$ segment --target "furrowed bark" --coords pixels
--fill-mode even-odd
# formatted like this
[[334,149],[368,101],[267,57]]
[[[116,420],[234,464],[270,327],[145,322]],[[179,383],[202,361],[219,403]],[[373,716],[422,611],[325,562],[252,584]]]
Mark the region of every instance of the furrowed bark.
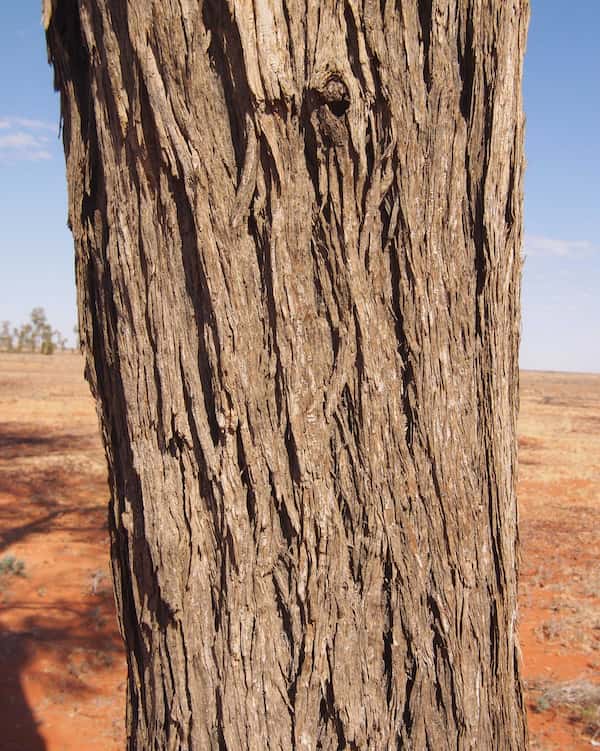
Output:
[[46,0],[43,17],[62,110],[80,318],[88,379],[98,404],[111,484],[110,522],[116,598],[129,666],[127,716],[129,750],[378,749],[525,749],[526,732],[516,629],[517,515],[515,493],[523,158],[521,71],[528,15],[527,0],[321,0],[199,0]]

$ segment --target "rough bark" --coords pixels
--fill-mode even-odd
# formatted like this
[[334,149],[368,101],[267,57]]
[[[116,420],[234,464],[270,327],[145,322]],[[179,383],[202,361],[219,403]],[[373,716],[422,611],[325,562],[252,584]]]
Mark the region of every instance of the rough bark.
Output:
[[522,209],[523,129],[520,82],[528,13],[528,0],[59,0],[46,0],[43,18],[61,100],[80,318],[89,381],[98,404],[111,484],[110,522],[116,597],[129,665],[127,720],[128,746],[131,750],[382,749],[524,749],[526,736],[516,625],[517,517],[515,487]]

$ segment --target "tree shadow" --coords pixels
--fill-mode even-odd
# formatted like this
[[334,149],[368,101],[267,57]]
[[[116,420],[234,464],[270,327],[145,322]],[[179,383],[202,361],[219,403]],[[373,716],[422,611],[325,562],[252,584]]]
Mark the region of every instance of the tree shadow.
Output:
[[[77,541],[86,542],[97,539],[98,531],[107,528],[107,505],[99,502],[99,498],[108,499],[105,468],[97,463],[101,453],[99,438],[88,433],[79,435],[75,433],[52,434],[44,433],[34,426],[23,425],[13,426],[0,425],[0,459],[8,462],[0,470],[0,511],[0,551],[35,534],[41,535],[58,528],[63,532],[73,532]],[[90,469],[90,462],[95,462],[96,466]]]
[[46,456],[53,453],[70,452],[79,452],[99,448],[99,437],[91,434],[87,431],[82,433],[43,433],[37,425],[19,424],[15,427],[0,424],[0,456],[4,459],[14,459],[29,458],[39,456]]
[[24,668],[29,660],[28,647],[20,634],[6,630],[0,623],[0,736],[2,740],[2,748],[6,751],[45,751],[47,747],[45,742],[38,731],[38,724],[32,712],[23,690],[21,678]]
[[[111,592],[102,592],[84,605],[60,601],[45,605],[35,601],[13,601],[0,607],[0,620],[7,611],[29,611],[30,615],[22,619],[18,630],[9,629],[0,623],[0,747],[5,751],[46,751],[46,744],[38,729],[40,725],[26,697],[22,681],[26,672],[43,692],[45,704],[66,705],[93,697],[96,692],[89,679],[103,670],[113,670],[115,662],[123,659],[123,644],[114,626],[114,605]],[[31,671],[33,661],[40,656],[51,660],[54,670],[38,669],[34,676]]]
[[[45,751],[47,747],[39,721],[56,705],[93,707],[99,689],[98,676],[112,674],[123,665],[124,649],[117,628],[112,590],[103,562],[101,571],[94,573],[90,582],[84,578],[82,595],[72,600],[62,598],[60,583],[52,597],[50,585],[37,590],[25,579],[2,577],[0,604],[0,750],[5,751]],[[24,558],[27,576],[27,551],[43,551],[50,541],[73,548],[91,552],[90,567],[97,563],[94,552],[107,532],[107,512],[108,488],[99,437],[89,432],[45,432],[36,425],[0,425],[0,557],[11,547],[21,545],[17,555]],[[30,707],[26,695],[42,697],[39,704]]]

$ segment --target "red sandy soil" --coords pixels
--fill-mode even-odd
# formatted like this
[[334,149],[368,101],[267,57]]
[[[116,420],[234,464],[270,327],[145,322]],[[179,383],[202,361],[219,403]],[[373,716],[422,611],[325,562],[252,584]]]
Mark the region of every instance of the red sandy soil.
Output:
[[[106,468],[93,403],[82,375],[80,355],[28,356],[0,354],[0,747],[5,751],[114,751],[124,748],[125,661],[115,618],[108,557]],[[532,750],[541,751],[577,751],[590,748],[595,732],[600,743],[600,491],[600,376],[522,373],[519,492],[522,552],[520,602],[520,628]]]
[[82,374],[83,362],[79,355],[36,356],[0,355],[0,567],[8,554],[24,564],[23,575],[0,575],[0,747],[5,751],[114,751],[124,748],[124,699],[126,672],[123,651],[115,617],[109,566],[109,543],[106,522],[108,492],[105,463],[94,406]]
[[[556,373],[524,372],[521,381],[519,500],[522,555],[520,586],[520,633],[528,703],[531,747],[540,751],[577,751],[592,748],[592,739],[600,747],[600,470],[600,376]],[[562,703],[556,697],[561,693],[580,695]]]

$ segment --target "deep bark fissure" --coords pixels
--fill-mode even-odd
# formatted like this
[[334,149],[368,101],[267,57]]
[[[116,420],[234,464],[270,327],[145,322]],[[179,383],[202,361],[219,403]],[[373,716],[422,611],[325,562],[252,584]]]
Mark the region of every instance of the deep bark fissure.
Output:
[[185,271],[187,292],[193,305],[198,335],[198,368],[202,385],[202,391],[212,439],[215,446],[220,442],[220,432],[216,414],[217,404],[213,383],[214,371],[219,369],[210,360],[206,344],[207,329],[211,330],[212,335],[217,343],[216,352],[220,351],[218,344],[219,337],[214,322],[214,314],[197,242],[197,235],[193,211],[184,185],[174,177],[169,177],[169,185],[176,209],[181,241],[183,267]]
[[238,184],[241,177],[244,165],[246,139],[245,132],[246,114],[251,112],[250,93],[244,67],[242,46],[237,26],[231,17],[229,10],[224,3],[213,0],[206,0],[203,6],[203,20],[207,29],[210,33],[210,44],[208,50],[212,64],[223,86],[224,100],[227,109],[231,139],[235,152]]
[[423,79],[428,90],[431,90],[432,82],[430,64],[430,42],[432,22],[433,0],[418,0],[418,10],[420,25],[422,49],[423,51]]

